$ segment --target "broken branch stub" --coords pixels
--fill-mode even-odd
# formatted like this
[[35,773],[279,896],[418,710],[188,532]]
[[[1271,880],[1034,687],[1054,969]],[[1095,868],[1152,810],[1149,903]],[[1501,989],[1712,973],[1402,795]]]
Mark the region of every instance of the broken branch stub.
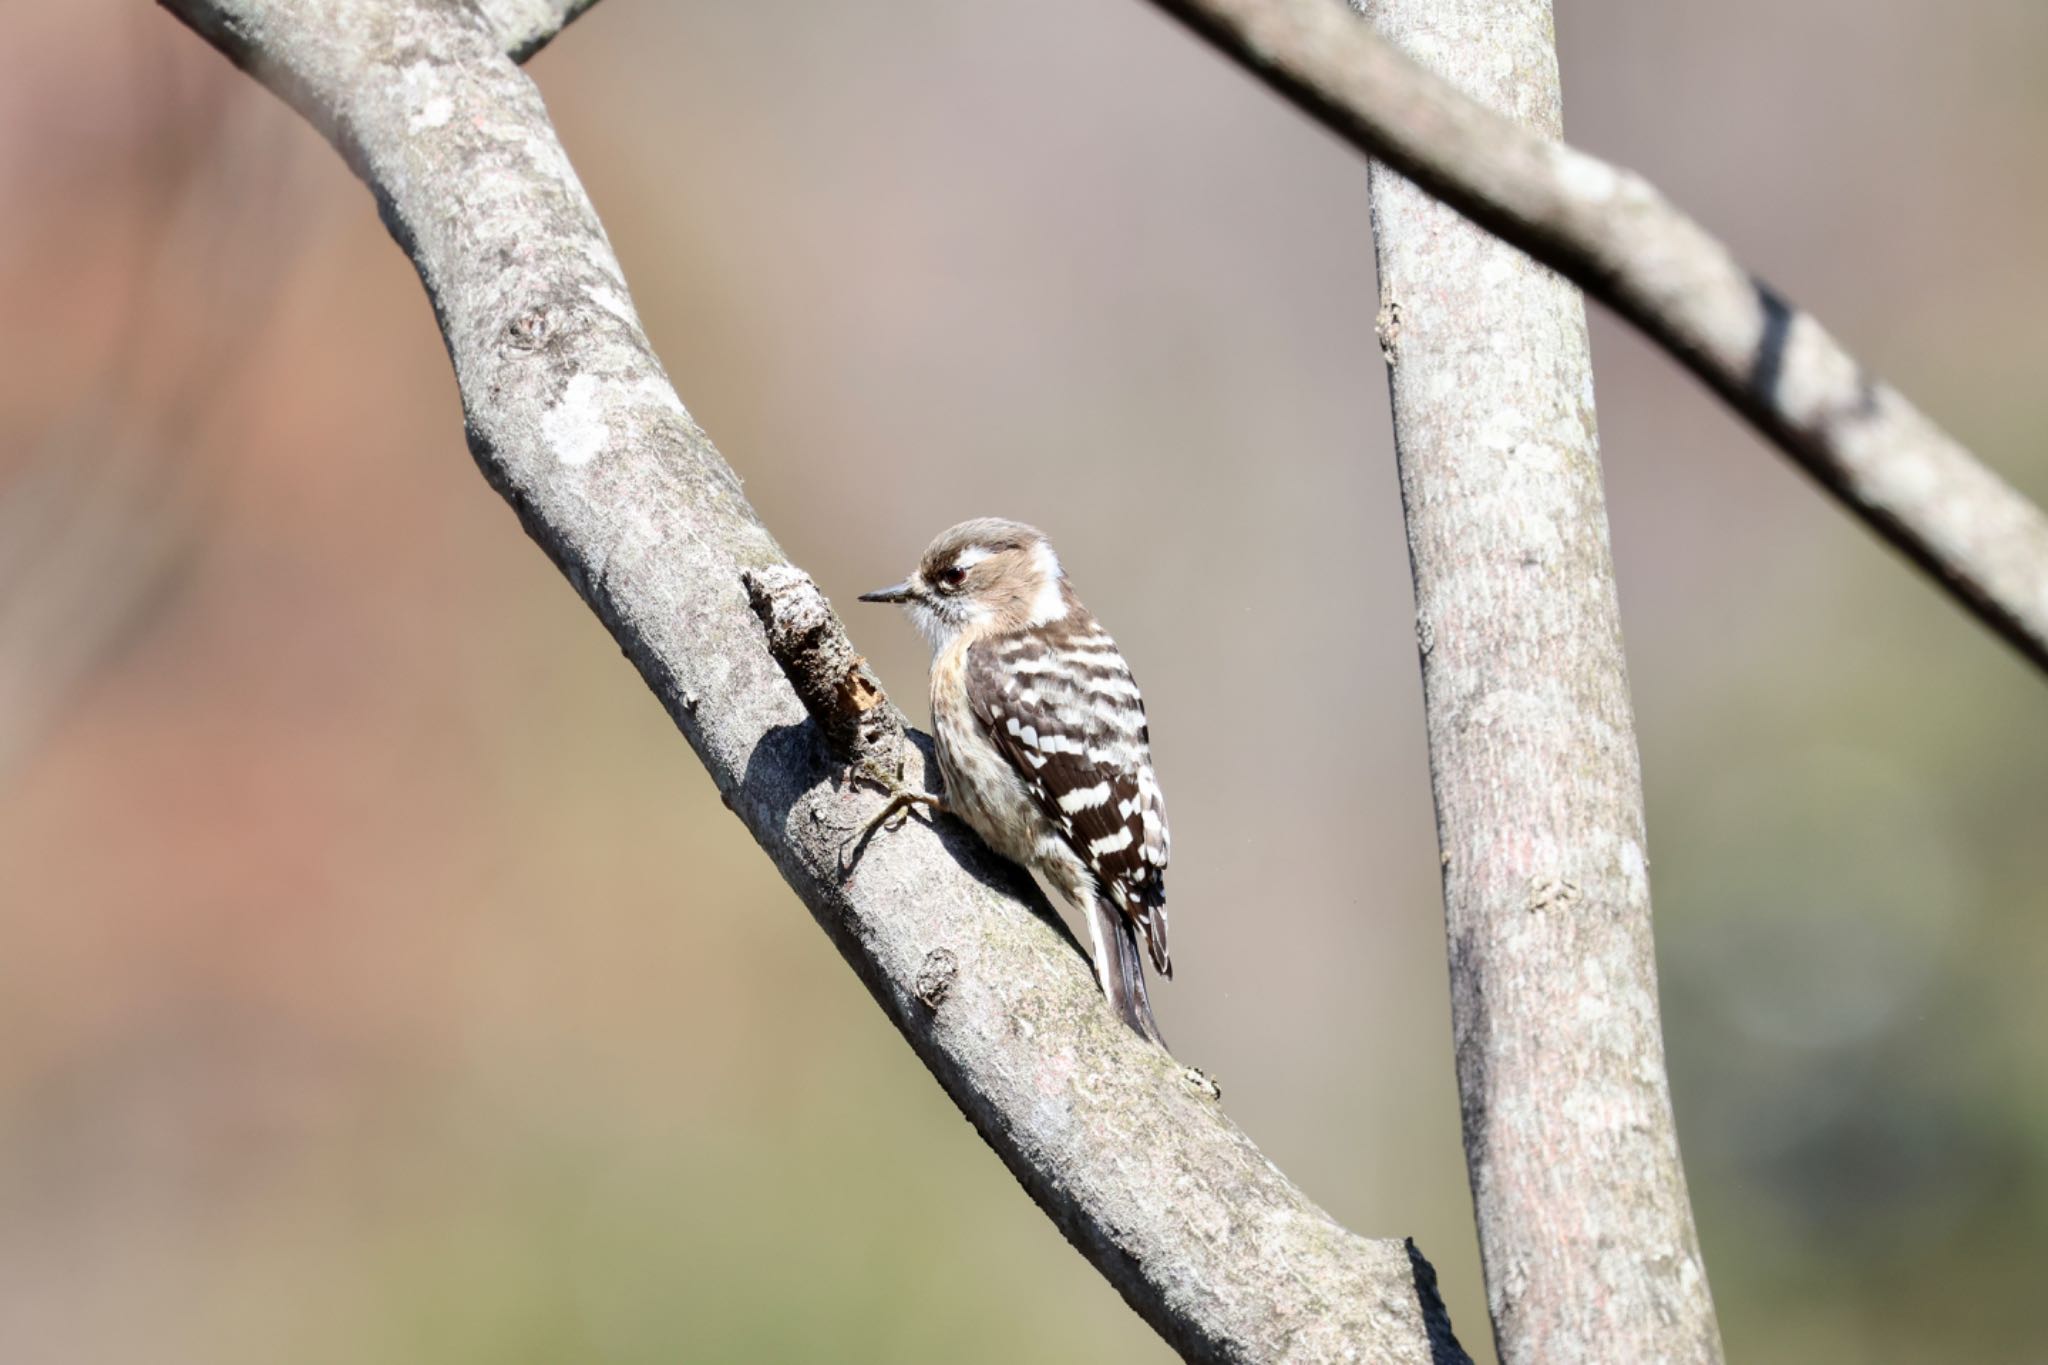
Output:
[[743,575],[751,607],[763,625],[770,654],[784,673],[836,759],[851,767],[873,766],[878,772],[899,773],[904,736],[903,723],[865,660],[854,649],[833,609],[809,575],[787,563],[747,570]]

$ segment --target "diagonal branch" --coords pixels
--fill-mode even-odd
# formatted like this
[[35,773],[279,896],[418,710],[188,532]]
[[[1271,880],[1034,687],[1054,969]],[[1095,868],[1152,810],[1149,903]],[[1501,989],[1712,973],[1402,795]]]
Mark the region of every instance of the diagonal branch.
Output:
[[1843,349],[1818,321],[1753,278],[1724,246],[1644,180],[1499,116],[1411,62],[1335,0],[1153,0],[1328,128],[1484,227],[1574,281],[1661,345],[1833,494],[1846,509],[1928,572],[1961,603],[2040,668],[2048,669],[2048,517]]
[[1106,1010],[1079,954],[1027,879],[951,826],[911,823],[872,842],[850,877],[840,870],[841,847],[882,798],[846,777],[846,759],[907,757],[913,784],[927,776],[924,750],[902,746],[901,720],[860,670],[836,618],[755,517],[732,471],[685,411],[651,352],[598,219],[556,138],[536,89],[504,54],[530,50],[538,31],[448,0],[164,0],[166,6],[319,126],[369,185],[392,234],[412,258],[432,299],[463,397],[469,445],[484,474],[616,638],[704,763],[719,791],[944,1088],[1046,1214],[1142,1316],[1190,1360],[1354,1360],[1439,1365],[1462,1361],[1426,1265],[1410,1246],[1348,1233],[1289,1182],[1222,1113],[1214,1086],[1136,1037]]

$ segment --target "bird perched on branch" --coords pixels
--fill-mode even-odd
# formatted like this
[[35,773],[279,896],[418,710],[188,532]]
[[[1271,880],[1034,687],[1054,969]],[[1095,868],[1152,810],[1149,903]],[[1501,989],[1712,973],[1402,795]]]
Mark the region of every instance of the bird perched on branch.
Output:
[[915,801],[959,817],[996,852],[1041,874],[1089,918],[1096,973],[1113,1008],[1134,1030],[1164,1047],[1146,991],[1139,938],[1162,976],[1172,977],[1163,879],[1170,841],[1163,802],[1153,771],[1143,698],[1113,640],[1076,597],[1046,536],[1031,526],[999,519],[977,519],[942,532],[904,582],[860,596],[862,601],[901,604],[934,648],[929,691],[944,797],[898,790],[868,830]]

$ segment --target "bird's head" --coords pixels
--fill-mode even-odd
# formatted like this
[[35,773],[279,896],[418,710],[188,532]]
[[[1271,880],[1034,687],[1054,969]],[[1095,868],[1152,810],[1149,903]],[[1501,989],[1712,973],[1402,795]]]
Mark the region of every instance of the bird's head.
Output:
[[1000,519],[984,518],[964,522],[942,533],[924,553],[915,571],[899,584],[861,595],[861,601],[901,604],[937,651],[964,631],[979,635],[1037,627],[1065,616],[1070,608],[1063,570],[1047,538],[1031,525]]

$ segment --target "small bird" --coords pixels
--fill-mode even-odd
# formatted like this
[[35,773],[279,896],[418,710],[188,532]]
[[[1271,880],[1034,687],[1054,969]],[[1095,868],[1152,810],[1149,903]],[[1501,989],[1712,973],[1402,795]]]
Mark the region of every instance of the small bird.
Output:
[[1037,529],[1014,521],[986,518],[963,522],[938,536],[907,580],[860,596],[862,601],[901,604],[934,648],[929,691],[944,797],[898,791],[869,829],[910,803],[928,804],[959,818],[996,852],[1039,873],[1088,916],[1097,975],[1112,1007],[1137,1032],[1164,1047],[1147,994],[1138,940],[1141,933],[1156,970],[1171,978],[1163,877],[1170,851],[1163,799],[1152,767],[1143,698],[1113,640],[1076,597],[1047,538]]

